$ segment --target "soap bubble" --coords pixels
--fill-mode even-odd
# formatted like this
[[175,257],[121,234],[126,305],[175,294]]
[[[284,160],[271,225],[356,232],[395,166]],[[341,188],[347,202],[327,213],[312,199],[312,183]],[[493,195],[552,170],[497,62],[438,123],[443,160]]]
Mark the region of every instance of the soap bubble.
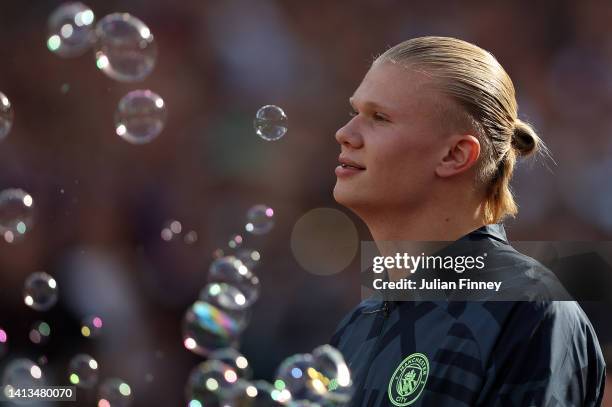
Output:
[[123,82],[134,82],[141,81],[150,74],[155,65],[157,54],[157,48],[153,35],[147,26],[139,19],[127,13],[113,13],[102,18],[97,24],[95,30],[97,39],[96,48],[96,66],[111,78]]
[[318,378],[326,387],[323,396],[327,401],[331,401],[335,404],[344,404],[349,402],[351,398],[353,389],[351,377],[349,369],[340,351],[329,345],[323,345],[316,348],[311,352],[314,360],[314,367],[316,370]]
[[26,279],[24,287],[24,302],[31,308],[38,311],[46,311],[53,307],[57,301],[58,297],[58,289],[56,280],[48,274],[44,272],[35,272]]
[[8,349],[8,336],[6,332],[1,327],[0,329],[0,358],[1,358],[7,353]]
[[48,323],[42,321],[38,321],[33,323],[29,333],[29,337],[32,343],[37,344],[44,344],[48,342],[49,337],[51,333],[51,329]]
[[176,240],[179,235],[181,234],[182,230],[182,223],[177,220],[170,220],[165,223],[160,235],[163,240],[167,242],[169,241]]
[[33,221],[34,202],[32,196],[22,189],[13,188],[0,191],[0,232],[8,243],[13,242],[16,237],[23,236],[32,227]]
[[238,374],[229,366],[217,360],[211,360],[201,363],[194,368],[190,373],[186,387],[186,395],[188,406],[223,406],[225,401],[230,400],[238,396],[241,390]]
[[125,95],[119,102],[115,115],[115,128],[116,134],[125,140],[133,144],[144,144],[149,142],[156,138],[164,128],[166,117],[166,110],[164,101],[160,96],[149,90],[134,90]]
[[9,100],[4,93],[0,92],[0,141],[4,139],[8,134],[12,127],[14,116],[14,112],[11,104]]
[[284,112],[280,107],[272,105],[267,105],[262,107],[257,111],[254,123],[256,134],[266,141],[274,141],[279,139],[285,135],[287,131],[287,117]]
[[98,364],[96,360],[87,354],[78,354],[72,358],[69,363],[68,376],[70,383],[81,388],[89,389],[94,387],[98,380]]
[[239,352],[233,348],[226,348],[222,349],[219,349],[211,353],[208,357],[209,360],[216,360],[222,362],[230,367],[237,373],[239,378],[244,379],[250,379],[252,376],[252,372],[250,366],[246,357]]
[[241,325],[230,314],[208,303],[201,301],[196,301],[192,306],[188,308],[184,316],[182,326],[184,344],[185,348],[199,355],[206,356],[211,352],[218,349],[228,347],[233,347],[237,345],[239,335],[241,331]]
[[81,55],[88,49],[89,49],[95,40],[95,36],[93,30],[93,25],[95,17],[93,11],[87,6],[79,2],[62,4],[50,16],[48,22],[48,33],[47,46],[50,51],[62,57],[73,57]]
[[285,359],[279,366],[276,373],[276,379],[273,386],[279,391],[287,390],[290,394],[292,399],[296,400],[301,399],[310,399],[312,396],[309,385],[310,379],[308,375],[309,369],[313,369],[314,361],[311,354],[296,354]]
[[245,305],[244,295],[235,287],[226,283],[209,283],[200,291],[199,300],[205,302],[218,308],[224,312],[229,317],[233,319],[237,325],[237,329],[241,331],[245,329],[250,319],[250,310]]
[[95,315],[91,315],[84,318],[81,323],[81,336],[88,338],[95,338],[101,333],[103,325],[103,321],[101,317]]
[[98,407],[127,407],[131,405],[133,399],[131,387],[124,380],[117,378],[108,378],[100,385],[98,393]]
[[45,386],[45,380],[41,367],[29,359],[22,358],[11,361],[5,368],[2,378],[2,388],[7,396],[8,389],[29,388],[36,388]]
[[241,235],[235,234],[237,235],[232,235],[229,240],[228,245],[231,249],[235,249],[239,248],[242,244],[244,239],[243,238]]
[[313,350],[312,354],[298,354],[285,359],[278,368],[276,375],[277,379],[274,384],[277,390],[287,389],[291,395],[292,400],[306,400],[312,402],[324,404],[329,402],[335,405],[341,405],[349,402],[352,395],[352,384],[349,370],[340,352],[329,345],[324,345]]
[[258,251],[246,248],[238,251],[234,256],[239,259],[249,270],[253,270],[258,264],[261,259],[261,255]]
[[260,235],[267,233],[273,228],[274,224],[273,215],[274,217],[274,212],[272,208],[262,204],[258,204],[250,208],[247,213],[247,223],[245,226],[245,230],[253,234]]
[[210,264],[208,282],[226,283],[236,288],[240,293],[234,297],[237,306],[245,308],[250,307],[257,299],[259,295],[259,278],[251,271],[239,260],[233,256],[226,256],[215,260]]

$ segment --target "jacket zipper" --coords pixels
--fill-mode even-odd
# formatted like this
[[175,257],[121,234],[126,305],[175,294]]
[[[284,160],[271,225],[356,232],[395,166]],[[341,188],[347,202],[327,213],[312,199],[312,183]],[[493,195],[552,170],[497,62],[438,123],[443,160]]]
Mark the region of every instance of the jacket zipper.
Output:
[[[374,358],[377,354],[379,350],[381,338],[381,335],[384,329],[385,323],[389,315],[389,301],[383,301],[383,308],[371,313],[382,311],[382,321],[378,335],[376,341],[372,350],[369,355],[367,365],[366,363],[365,367],[368,371],[363,377],[357,388],[353,394],[361,394],[365,385],[368,376],[369,370]],[[352,407],[360,407],[355,405],[351,404]],[[365,400],[361,400],[362,404]]]

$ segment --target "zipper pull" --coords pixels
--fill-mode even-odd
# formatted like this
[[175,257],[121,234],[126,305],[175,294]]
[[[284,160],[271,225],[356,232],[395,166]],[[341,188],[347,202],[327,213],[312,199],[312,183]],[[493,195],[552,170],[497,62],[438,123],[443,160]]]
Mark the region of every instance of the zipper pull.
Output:
[[383,304],[383,313],[384,317],[387,317],[389,314],[389,303],[386,301],[384,301]]

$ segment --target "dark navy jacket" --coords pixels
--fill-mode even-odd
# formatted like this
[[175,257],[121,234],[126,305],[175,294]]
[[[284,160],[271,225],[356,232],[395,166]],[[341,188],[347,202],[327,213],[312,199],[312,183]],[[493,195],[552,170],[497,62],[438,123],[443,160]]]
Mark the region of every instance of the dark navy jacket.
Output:
[[[535,301],[422,301],[398,302],[369,299],[359,304],[340,324],[331,341],[343,354],[353,375],[355,393],[351,405],[356,407],[391,406],[458,406],[533,406],[542,407],[565,406],[601,406],[605,380],[605,363],[593,327],[576,301],[554,301],[543,299]],[[489,250],[489,256],[507,257],[515,274],[531,275],[534,260],[517,252],[509,245],[502,224],[494,224],[477,229],[461,239],[482,239],[501,250]]]

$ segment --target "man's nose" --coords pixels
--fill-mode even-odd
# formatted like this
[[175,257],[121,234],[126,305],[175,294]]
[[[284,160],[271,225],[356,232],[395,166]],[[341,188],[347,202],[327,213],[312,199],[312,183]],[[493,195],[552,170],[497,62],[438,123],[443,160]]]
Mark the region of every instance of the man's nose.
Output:
[[354,118],[341,128],[337,130],[335,137],[338,143],[343,146],[354,148],[360,148],[363,144],[363,139],[360,132],[356,127],[355,118]]

